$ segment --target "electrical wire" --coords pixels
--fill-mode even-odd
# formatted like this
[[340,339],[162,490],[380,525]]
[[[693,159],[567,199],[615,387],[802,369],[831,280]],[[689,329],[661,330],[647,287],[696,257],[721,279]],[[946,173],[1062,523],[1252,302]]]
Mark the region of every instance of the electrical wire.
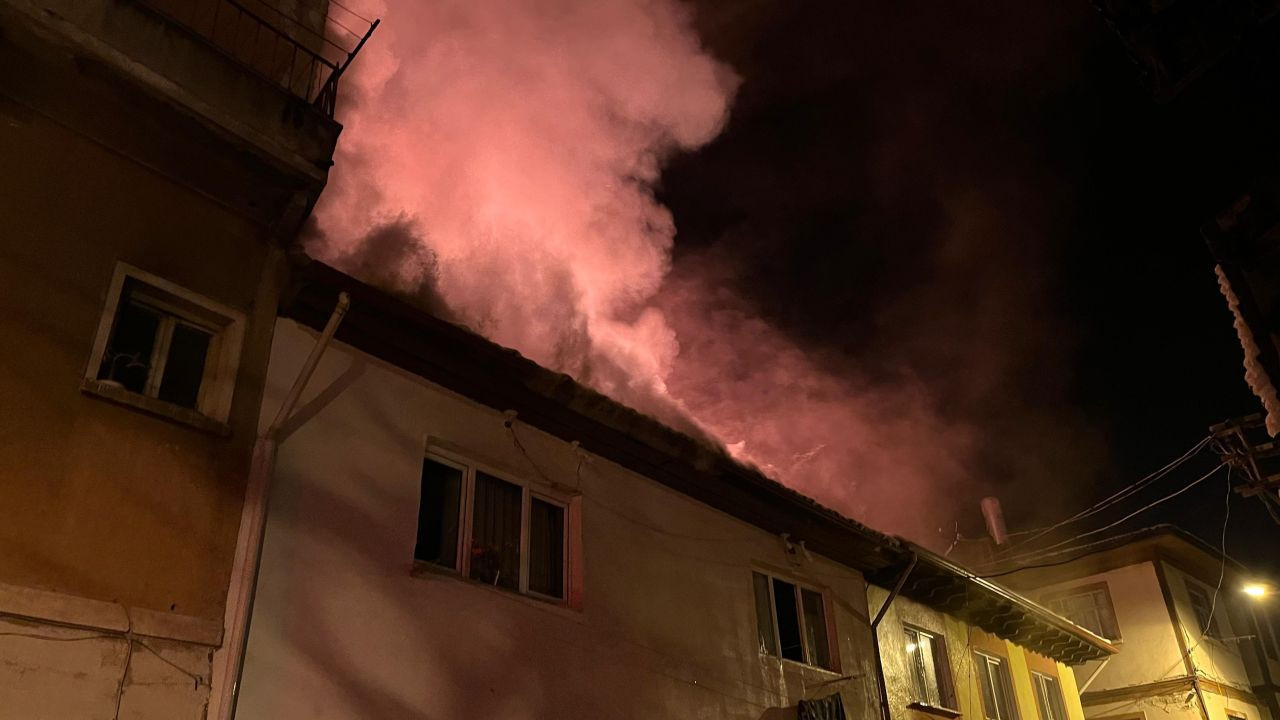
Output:
[[1015,561],[1019,559],[1030,558],[1042,555],[1072,542],[1104,532],[1117,526],[1148,510],[1153,508],[1186,492],[1210,477],[1228,463],[1222,462],[1217,465],[1207,473],[1181,488],[1130,513],[1119,519],[1100,528],[1076,535],[1042,549],[1005,559],[1005,561]]
[[1221,562],[1220,574],[1214,592],[1205,627],[1201,628],[1201,637],[1207,634],[1210,626],[1214,621],[1216,606],[1225,576],[1225,570],[1227,561],[1226,546],[1227,529],[1230,518],[1230,503],[1233,493],[1233,488],[1231,480],[1231,468],[1228,467],[1226,483],[1225,509],[1220,542]]
[[1177,458],[1161,468],[1134,482],[1094,505],[1042,530],[1031,537],[1005,548],[1005,552],[1030,543],[1068,524],[1084,519],[1125,499],[1166,475],[1192,458],[1210,444],[1212,438],[1206,436]]

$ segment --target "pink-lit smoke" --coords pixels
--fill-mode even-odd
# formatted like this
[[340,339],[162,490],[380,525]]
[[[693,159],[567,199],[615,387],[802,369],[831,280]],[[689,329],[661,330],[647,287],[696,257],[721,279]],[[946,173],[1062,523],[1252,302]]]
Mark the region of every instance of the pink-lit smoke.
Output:
[[[381,29],[345,78],[338,116],[345,126],[330,183],[315,213],[326,242],[313,250],[326,260],[410,292],[429,286],[460,323],[677,427],[717,438],[735,455],[807,494],[883,529],[917,535],[937,533],[937,523],[919,513],[920,494],[949,487],[962,476],[967,437],[942,425],[923,390],[907,381],[874,385],[830,372],[721,288],[718,266],[672,268],[673,218],[652,194],[666,156],[709,143],[725,124],[737,78],[701,48],[686,8],[673,0],[399,0],[386,5],[356,4],[361,13],[384,17]],[[386,241],[398,243],[388,256]]]

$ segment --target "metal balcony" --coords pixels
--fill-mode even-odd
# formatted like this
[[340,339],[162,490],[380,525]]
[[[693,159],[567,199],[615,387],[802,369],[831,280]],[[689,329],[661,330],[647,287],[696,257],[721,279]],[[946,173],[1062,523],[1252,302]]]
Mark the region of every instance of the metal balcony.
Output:
[[295,97],[313,105],[329,117],[333,116],[339,79],[378,25],[378,20],[368,20],[332,1],[321,4],[327,11],[322,15],[317,13],[312,23],[288,13],[269,0],[134,0],[193,33],[246,70],[276,85]]

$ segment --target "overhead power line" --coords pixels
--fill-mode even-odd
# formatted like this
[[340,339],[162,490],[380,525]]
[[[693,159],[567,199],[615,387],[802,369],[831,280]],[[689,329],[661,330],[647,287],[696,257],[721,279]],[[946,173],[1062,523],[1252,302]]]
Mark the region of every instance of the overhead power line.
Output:
[[1206,473],[1175,491],[1147,504],[1117,520],[1097,529],[1082,533],[1066,539],[1042,549],[1003,559],[1002,562],[1012,562],[1024,559],[1030,559],[1050,554],[1055,550],[1070,543],[1105,532],[1153,508],[1181,495],[1207,479],[1227,465],[1224,461]]
[[1050,526],[1041,530],[1031,537],[1004,548],[1004,552],[1026,545],[1067,525],[1087,518],[1131,496],[1160,479],[1189,460],[1209,445],[1211,438],[1206,436],[1181,455],[1161,468],[1134,482],[1088,508]]

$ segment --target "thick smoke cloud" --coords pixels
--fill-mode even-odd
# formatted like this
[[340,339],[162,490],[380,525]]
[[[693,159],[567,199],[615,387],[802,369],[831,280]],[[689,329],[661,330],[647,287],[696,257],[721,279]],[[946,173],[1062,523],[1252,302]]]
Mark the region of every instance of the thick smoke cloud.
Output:
[[653,195],[666,160],[710,142],[724,126],[738,78],[702,48],[686,8],[672,0],[402,1],[358,10],[385,18],[381,30],[345,80],[338,118],[346,125],[330,184],[315,214],[324,237],[312,251],[362,277],[447,306],[450,316],[489,337],[682,429],[707,435],[781,480],[849,514],[888,530],[922,536],[934,533],[943,519],[920,508],[928,492],[947,492],[962,481],[971,439],[962,427],[942,422],[929,392],[907,372],[872,378],[799,347],[728,291],[725,262],[711,254],[672,265],[674,219]]

